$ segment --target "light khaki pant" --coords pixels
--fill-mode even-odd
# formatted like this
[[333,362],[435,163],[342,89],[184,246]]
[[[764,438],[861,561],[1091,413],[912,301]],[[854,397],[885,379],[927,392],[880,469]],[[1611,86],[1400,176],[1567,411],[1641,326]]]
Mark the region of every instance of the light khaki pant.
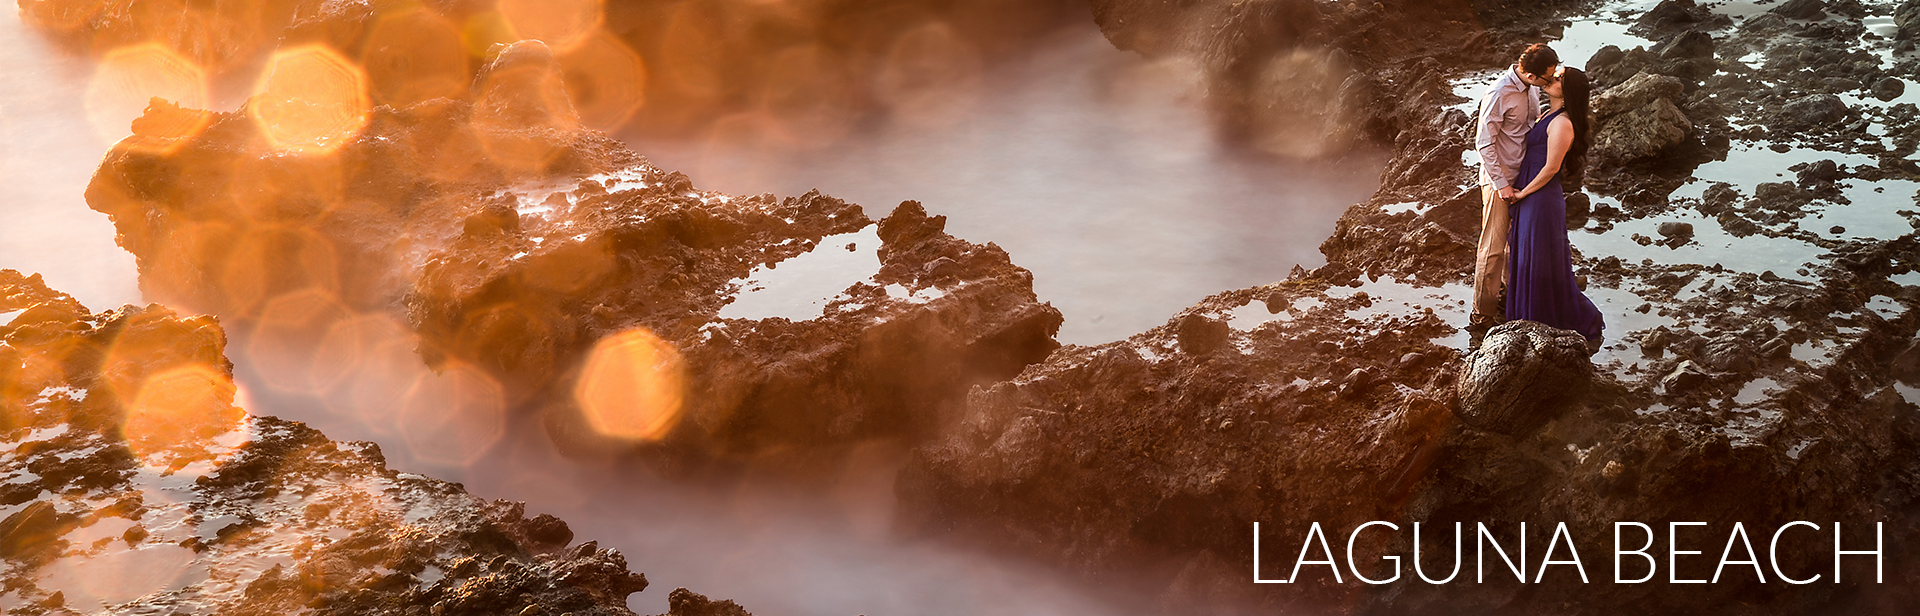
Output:
[[1473,313],[1490,319],[1503,314],[1503,308],[1500,304],[1501,290],[1507,280],[1509,220],[1509,204],[1497,197],[1492,185],[1483,185],[1482,190],[1483,198],[1482,226],[1476,253],[1474,285]]

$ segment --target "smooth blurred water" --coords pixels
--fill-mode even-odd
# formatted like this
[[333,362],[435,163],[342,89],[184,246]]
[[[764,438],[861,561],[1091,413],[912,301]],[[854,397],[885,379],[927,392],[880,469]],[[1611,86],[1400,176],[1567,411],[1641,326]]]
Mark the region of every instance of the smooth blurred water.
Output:
[[99,136],[87,120],[84,99],[92,65],[84,59],[59,53],[21,22],[16,10],[0,8],[0,268],[43,274],[49,286],[73,295],[95,311],[140,301],[133,257],[114,245],[114,229],[107,216],[88,209],[83,196],[88,181],[110,143]]
[[1213,293],[1283,280],[1296,263],[1311,269],[1325,262],[1318,249],[1346,207],[1367,198],[1377,186],[1385,153],[1363,150],[1335,160],[1293,161],[1238,147],[1217,133],[1201,102],[1199,77],[1190,67],[1174,61],[1150,61],[1115,50],[1090,23],[1065,29],[1021,62],[1000,66],[979,80],[978,91],[958,93],[978,101],[935,119],[884,117],[870,120],[828,146],[785,147],[756,131],[717,131],[704,140],[630,140],[632,146],[663,168],[685,171],[700,187],[738,194],[798,195],[812,188],[861,205],[876,220],[904,200],[919,200],[930,213],[947,215],[951,234],[976,243],[994,242],[1035,275],[1036,294],[1065,313],[1062,342],[1097,345],[1164,324],[1174,313]]

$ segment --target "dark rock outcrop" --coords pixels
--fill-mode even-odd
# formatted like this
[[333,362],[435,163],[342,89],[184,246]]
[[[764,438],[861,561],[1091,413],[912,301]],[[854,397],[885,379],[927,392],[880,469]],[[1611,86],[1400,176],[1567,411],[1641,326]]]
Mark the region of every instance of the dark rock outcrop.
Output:
[[1915,40],[1920,37],[1920,1],[1914,0],[1906,0],[1899,5],[1894,14],[1895,21],[1897,29],[1896,38],[1905,41]]
[[[898,479],[901,527],[915,534],[959,537],[1037,556],[1098,579],[1135,586],[1169,613],[1453,613],[1499,602],[1511,609],[1606,614],[1648,601],[1703,613],[1740,614],[1756,605],[1795,614],[1817,614],[1839,603],[1890,615],[1911,598],[1909,586],[1874,583],[1864,560],[1835,587],[1790,587],[1743,577],[1707,587],[1587,585],[1568,569],[1519,584],[1511,577],[1468,585],[1410,582],[1368,587],[1309,566],[1290,585],[1248,585],[1252,523],[1261,523],[1265,579],[1287,579],[1310,524],[1321,524],[1335,545],[1360,523],[1387,519],[1402,529],[1360,541],[1355,562],[1379,564],[1384,556],[1411,557],[1410,524],[1432,529],[1417,546],[1428,557],[1451,550],[1451,522],[1486,523],[1501,541],[1518,540],[1518,521],[1529,521],[1527,538],[1543,546],[1560,521],[1577,545],[1610,545],[1614,521],[1704,520],[1721,534],[1740,521],[1750,533],[1812,516],[1842,520],[1849,532],[1872,522],[1885,522],[1888,550],[1912,544],[1920,529],[1902,513],[1916,503],[1908,447],[1920,442],[1920,424],[1900,417],[1912,409],[1886,385],[1884,362],[1901,353],[1919,322],[1909,315],[1885,334],[1901,343],[1884,352],[1870,335],[1842,355],[1850,367],[1796,378],[1779,394],[1716,417],[1714,400],[1741,385],[1741,366],[1710,374],[1676,358],[1695,381],[1662,387],[1660,371],[1627,381],[1611,370],[1591,370],[1579,335],[1514,322],[1486,344],[1524,346],[1534,335],[1572,376],[1538,378],[1531,395],[1549,399],[1589,377],[1594,383],[1560,412],[1524,416],[1534,426],[1509,434],[1472,427],[1467,405],[1453,402],[1473,373],[1455,380],[1454,351],[1431,342],[1452,329],[1432,312],[1452,299],[1425,303],[1437,290],[1380,281],[1346,288],[1340,270],[1330,265],[1293,281],[1218,295],[1153,331],[1099,347],[1066,347],[1012,381],[976,391],[959,430],[917,451]],[[1284,307],[1285,317],[1232,328],[1226,349],[1198,356],[1181,350],[1180,331],[1196,315],[1226,315],[1255,300]],[[1831,563],[1830,545],[1782,545],[1782,562]],[[1679,355],[1714,346],[1683,336],[1660,345]],[[1379,310],[1392,297],[1408,307]]]
[[1560,416],[1584,396],[1593,378],[1593,366],[1589,360],[1584,338],[1578,333],[1560,330],[1532,321],[1511,321],[1490,330],[1479,348],[1464,357],[1458,384],[1459,405],[1457,413],[1469,425],[1496,433],[1518,436]]
[[1597,165],[1617,167],[1657,159],[1688,143],[1694,134],[1694,125],[1673,101],[1683,93],[1684,85],[1674,77],[1642,73],[1594,98],[1593,107],[1595,131],[1590,152]]
[[1846,104],[1833,94],[1815,93],[1789,102],[1781,111],[1778,117],[1786,127],[1810,128],[1828,125],[1845,120],[1851,112]]
[[1727,16],[1715,13],[1708,7],[1700,5],[1693,0],[1664,0],[1638,17],[1630,27],[1628,32],[1654,40],[1663,40],[1680,33],[1692,30],[1713,30],[1730,26],[1732,22]]
[[731,600],[716,601],[684,588],[677,588],[669,594],[669,612],[663,616],[752,616],[752,614]]
[[1789,19],[1806,20],[1818,20],[1826,18],[1826,3],[1822,0],[1789,0],[1769,10],[1769,12]]

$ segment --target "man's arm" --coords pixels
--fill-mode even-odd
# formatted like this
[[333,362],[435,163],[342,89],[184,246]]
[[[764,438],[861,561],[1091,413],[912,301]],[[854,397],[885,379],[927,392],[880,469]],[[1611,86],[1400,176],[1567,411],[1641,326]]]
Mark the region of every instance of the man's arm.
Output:
[[1518,161],[1506,160],[1498,139],[1505,138],[1509,132],[1504,129],[1516,121],[1515,117],[1520,109],[1514,105],[1514,98],[1510,92],[1496,92],[1490,96],[1477,128],[1476,149],[1479,153],[1483,168],[1497,194],[1503,199],[1510,200],[1512,177]]

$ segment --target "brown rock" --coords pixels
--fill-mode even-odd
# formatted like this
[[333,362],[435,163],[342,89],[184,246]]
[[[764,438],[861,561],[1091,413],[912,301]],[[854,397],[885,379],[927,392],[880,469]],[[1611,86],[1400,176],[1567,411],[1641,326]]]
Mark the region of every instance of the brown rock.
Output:
[[1579,403],[1593,377],[1593,368],[1587,352],[1585,340],[1580,334],[1553,328],[1533,321],[1512,321],[1490,329],[1479,348],[1465,357],[1458,383],[1459,415],[1468,424],[1484,430],[1518,436],[1559,416]]

